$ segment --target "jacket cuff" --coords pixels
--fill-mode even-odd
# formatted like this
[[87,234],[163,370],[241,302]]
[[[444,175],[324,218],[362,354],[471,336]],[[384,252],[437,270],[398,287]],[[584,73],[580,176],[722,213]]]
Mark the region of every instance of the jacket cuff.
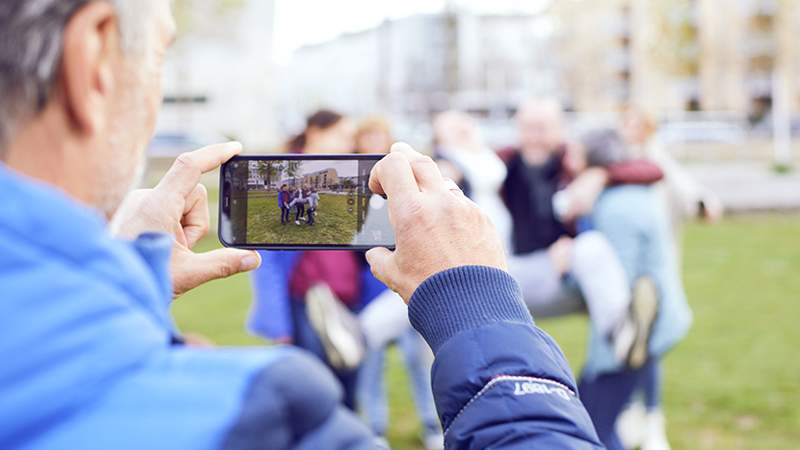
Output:
[[413,326],[425,339],[435,353],[450,339],[460,333],[495,323],[506,322],[533,325],[533,320],[528,310],[523,303],[520,289],[517,283],[507,272],[495,268],[480,266],[465,266],[441,272],[429,278],[419,286],[412,296],[409,303],[409,318]]

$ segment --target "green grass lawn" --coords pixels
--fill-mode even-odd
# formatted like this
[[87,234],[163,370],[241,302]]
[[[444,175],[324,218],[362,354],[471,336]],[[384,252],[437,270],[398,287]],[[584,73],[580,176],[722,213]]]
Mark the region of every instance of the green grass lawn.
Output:
[[[688,339],[669,355],[665,362],[665,406],[669,422],[669,434],[675,450],[711,450],[750,449],[795,450],[800,444],[800,359],[797,348],[800,340],[800,216],[758,216],[734,218],[714,227],[695,225],[686,228],[684,243],[684,280],[695,314],[695,325]],[[222,345],[257,345],[263,342],[246,334],[243,326],[250,302],[250,286],[247,276],[239,276],[229,280],[212,283],[186,295],[173,307],[182,330],[202,333]],[[418,426],[400,358],[392,351],[388,373],[391,407],[391,439],[396,449],[418,449]],[[574,369],[578,369],[583,359],[586,339],[586,323],[584,317],[576,317],[538,322],[562,345]],[[207,249],[218,245],[210,238],[201,245]]]
[[259,243],[284,244],[297,244],[301,243],[318,244],[330,244],[350,243],[356,234],[357,226],[357,215],[353,210],[356,206],[348,204],[348,195],[320,194],[320,200],[315,217],[315,226],[309,226],[301,218],[299,226],[294,222],[296,209],[292,208],[290,217],[291,221],[285,225],[281,225],[281,211],[278,207],[277,193],[249,192],[247,228],[248,242]]

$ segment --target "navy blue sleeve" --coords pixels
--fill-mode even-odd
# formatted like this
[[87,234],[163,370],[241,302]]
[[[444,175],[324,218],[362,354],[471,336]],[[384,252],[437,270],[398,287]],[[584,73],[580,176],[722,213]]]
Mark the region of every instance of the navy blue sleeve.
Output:
[[518,284],[505,272],[494,268],[472,266],[445,271],[426,280],[413,295],[409,304],[409,314],[412,325],[422,334],[436,355],[432,376],[433,390],[448,449],[524,449],[536,448],[603,449],[586,411],[579,399],[573,376],[559,347],[548,335],[535,326],[532,318],[523,303]]

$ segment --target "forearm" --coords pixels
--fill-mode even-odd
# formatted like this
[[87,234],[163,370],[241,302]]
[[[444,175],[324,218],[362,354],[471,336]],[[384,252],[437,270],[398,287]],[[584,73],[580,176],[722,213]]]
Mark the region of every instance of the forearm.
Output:
[[664,172],[657,164],[644,160],[634,160],[615,164],[607,166],[608,180],[608,185],[635,184],[653,184],[662,180],[664,176]]
[[484,267],[465,267],[440,273],[429,279],[414,293],[409,305],[411,322],[424,337],[436,354],[433,375],[434,394],[449,448],[528,448],[538,445],[566,448],[601,448],[585,409],[576,396],[575,384],[565,359],[554,341],[537,328],[524,305],[516,282],[506,272]]

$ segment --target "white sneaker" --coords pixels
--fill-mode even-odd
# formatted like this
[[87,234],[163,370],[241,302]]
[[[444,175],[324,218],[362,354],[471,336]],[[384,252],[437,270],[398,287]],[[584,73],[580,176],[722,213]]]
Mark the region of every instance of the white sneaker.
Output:
[[296,225],[300,225],[300,221],[298,220],[296,220],[295,223]]
[[306,309],[312,328],[317,332],[331,366],[337,369],[350,371],[358,368],[364,357],[366,349],[358,320],[347,308],[343,306],[327,284],[321,283],[312,287],[306,294]]
[[633,290],[629,313],[615,331],[612,337],[615,355],[628,368],[637,369],[643,366],[649,358],[649,342],[653,326],[657,317],[659,300],[657,288],[649,277],[643,277],[637,280]]
[[631,404],[622,412],[617,420],[616,425],[617,434],[625,448],[633,449],[641,447],[647,436],[647,413],[643,403],[639,401],[636,401]]
[[380,436],[375,438],[375,443],[377,448],[383,450],[391,450],[390,444],[388,440],[384,437]]
[[666,435],[666,424],[665,417],[662,411],[658,410],[646,413],[646,437],[641,446],[641,450],[671,450],[671,448]]
[[444,434],[436,432],[438,433],[432,433],[426,434],[423,438],[423,445],[426,450],[444,450]]

